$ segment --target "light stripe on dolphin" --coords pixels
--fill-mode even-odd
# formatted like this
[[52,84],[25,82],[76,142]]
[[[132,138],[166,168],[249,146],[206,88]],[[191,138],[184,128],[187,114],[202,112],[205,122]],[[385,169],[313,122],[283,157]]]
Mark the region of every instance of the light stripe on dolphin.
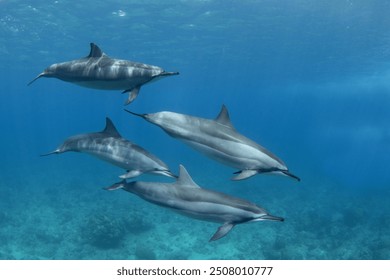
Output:
[[165,77],[180,74],[177,72],[167,72],[160,67],[126,60],[110,58],[95,44],[90,43],[91,48],[90,53],[87,57],[75,60],[53,64],[47,68],[28,84],[29,85],[41,77],[52,77],[82,86],[90,88],[106,90],[123,90],[123,94],[129,92],[129,96],[125,104],[131,103],[137,96],[141,87],[145,84],[159,79]]
[[158,174],[170,177],[176,178],[176,176],[170,172],[167,165],[158,158],[141,147],[121,137],[121,136],[110,119],[106,117],[106,126],[104,130],[100,132],[82,134],[70,137],[63,142],[55,151],[42,155],[43,156],[54,154],[58,154],[70,151],[86,153],[89,154],[127,170],[126,174],[119,176],[122,178],[132,178],[145,173]]
[[130,113],[139,116],[163,129],[169,135],[184,142],[196,150],[211,158],[229,166],[239,169],[238,174],[231,179],[236,180],[240,180],[245,179],[260,173],[267,173],[284,175],[300,180],[298,177],[290,173],[286,165],[283,161],[266,149],[258,144],[239,133],[233,126],[230,120],[227,108],[223,105],[219,114],[215,120],[201,118],[193,116],[166,111],[149,114],[139,114],[124,110]]
[[192,179],[184,167],[180,164],[180,170],[178,179],[172,183],[163,183],[134,181],[129,183],[124,180],[105,189],[112,190],[122,188],[127,191],[134,194],[147,201],[154,204],[171,209],[180,214],[196,219],[218,223],[222,224],[209,241],[214,241],[223,237],[236,225],[249,222],[255,222],[267,220],[274,221],[283,221],[283,218],[270,215],[261,207],[251,202],[222,193],[201,188]]

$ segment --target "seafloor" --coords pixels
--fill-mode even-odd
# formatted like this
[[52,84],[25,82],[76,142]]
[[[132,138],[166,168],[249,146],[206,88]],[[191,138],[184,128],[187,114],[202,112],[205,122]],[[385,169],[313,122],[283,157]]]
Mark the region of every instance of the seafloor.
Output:
[[[356,196],[338,186],[308,178],[299,183],[287,183],[289,179],[269,176],[257,177],[241,182],[232,182],[228,180],[230,173],[225,173],[226,179],[220,175],[229,169],[213,169],[216,163],[206,162],[201,170],[193,170],[193,179],[203,186],[230,193],[240,192],[242,196],[263,206],[272,214],[285,217],[285,223],[266,222],[238,225],[223,239],[213,242],[207,242],[217,228],[217,224],[189,219],[170,211],[148,203],[135,196],[121,190],[111,192],[101,189],[109,184],[119,170],[90,157],[77,154],[69,154],[61,158],[43,159],[41,165],[22,168],[17,175],[7,171],[0,189],[0,196],[4,198],[0,207],[0,259],[389,259],[390,236],[388,232],[390,227],[390,217],[381,213],[388,205],[385,195],[374,189],[368,193],[357,192]],[[146,176],[146,180],[162,180],[157,176]],[[53,162],[64,164],[62,168],[57,165],[52,168]]]

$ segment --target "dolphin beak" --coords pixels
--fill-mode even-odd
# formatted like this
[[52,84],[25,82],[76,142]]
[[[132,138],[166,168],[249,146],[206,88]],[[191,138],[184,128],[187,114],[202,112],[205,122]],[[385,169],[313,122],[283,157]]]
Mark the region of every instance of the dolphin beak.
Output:
[[38,76],[28,83],[28,87],[30,85],[38,79],[45,76],[46,75],[45,72],[43,72],[38,75]]
[[135,113],[126,109],[124,109],[125,111],[136,116],[141,117],[145,119],[146,119],[147,114],[143,114]]
[[106,187],[102,188],[105,190],[111,191],[124,188],[126,185],[126,180],[122,180],[121,182],[114,183],[113,185]]
[[54,154],[58,154],[62,152],[58,149],[55,149],[57,150],[44,154],[39,155],[42,157],[43,156],[48,156]]

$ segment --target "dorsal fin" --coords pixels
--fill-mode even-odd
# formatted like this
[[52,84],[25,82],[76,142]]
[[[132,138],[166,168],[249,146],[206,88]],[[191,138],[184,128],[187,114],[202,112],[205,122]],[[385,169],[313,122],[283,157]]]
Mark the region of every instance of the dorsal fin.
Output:
[[225,105],[222,105],[221,111],[219,113],[215,120],[217,122],[224,125],[234,129],[233,124],[231,123],[228,111]]
[[183,165],[180,165],[179,176],[176,182],[178,184],[182,186],[182,187],[191,188],[200,188],[192,179]]
[[113,137],[121,137],[121,136],[117,130],[113,123],[110,119],[111,118],[106,117],[106,125],[103,131],[101,132],[107,134]]
[[99,57],[106,56],[104,52],[95,44],[94,43],[90,43],[90,48],[91,46],[90,53],[88,56],[88,58],[94,57],[95,58]]

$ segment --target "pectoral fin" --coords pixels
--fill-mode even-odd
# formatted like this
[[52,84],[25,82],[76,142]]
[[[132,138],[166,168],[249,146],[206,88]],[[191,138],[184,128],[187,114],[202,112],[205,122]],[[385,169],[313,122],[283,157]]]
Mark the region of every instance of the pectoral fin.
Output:
[[253,176],[257,174],[259,172],[256,170],[251,170],[247,169],[249,170],[244,170],[234,173],[239,175],[234,176],[232,179],[233,180],[241,180],[246,179]]
[[224,225],[220,226],[216,232],[211,238],[209,241],[209,242],[217,240],[225,236],[234,226],[234,224],[230,223],[225,223]]
[[127,105],[131,103],[138,95],[140,90],[140,86],[138,86],[130,90],[126,90],[122,93],[125,93],[129,92],[129,96],[125,103],[125,105]]
[[143,173],[139,170],[132,170],[128,172],[127,173],[120,176],[119,177],[123,179],[127,179],[131,178],[136,177],[142,174]]

